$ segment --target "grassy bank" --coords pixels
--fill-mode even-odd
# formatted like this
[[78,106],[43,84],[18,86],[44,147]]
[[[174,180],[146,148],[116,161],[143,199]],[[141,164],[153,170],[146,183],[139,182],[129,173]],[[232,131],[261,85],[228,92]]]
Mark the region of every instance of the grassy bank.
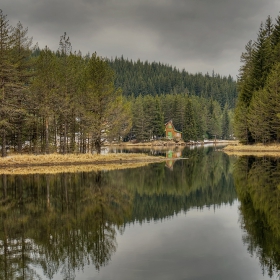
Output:
[[149,156],[144,154],[111,154],[103,155],[81,154],[76,155],[72,154],[63,155],[59,154],[52,154],[48,155],[14,155],[0,159],[0,174],[24,174],[47,173],[75,172],[84,171],[86,172],[100,170],[107,170],[139,167],[150,163],[164,161],[166,158]]
[[235,144],[233,145],[229,145],[227,146],[223,149],[227,154],[240,156],[244,155],[263,156],[271,156],[280,157],[280,144],[271,144],[265,145],[261,144],[249,145]]

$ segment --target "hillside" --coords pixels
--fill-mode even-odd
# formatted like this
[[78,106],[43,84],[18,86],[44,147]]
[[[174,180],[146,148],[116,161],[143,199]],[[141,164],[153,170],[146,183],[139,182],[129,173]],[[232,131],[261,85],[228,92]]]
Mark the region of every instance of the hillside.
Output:
[[202,73],[190,74],[184,70],[180,71],[175,67],[161,63],[153,62],[132,61],[122,57],[108,60],[109,65],[114,69],[116,75],[115,86],[123,89],[123,94],[126,96],[134,95],[136,97],[140,95],[153,95],[151,96],[166,94],[187,93],[190,95],[216,100],[220,105],[222,109],[227,102],[229,108],[234,108],[237,95],[236,82],[231,76],[225,77],[215,73],[203,75]]

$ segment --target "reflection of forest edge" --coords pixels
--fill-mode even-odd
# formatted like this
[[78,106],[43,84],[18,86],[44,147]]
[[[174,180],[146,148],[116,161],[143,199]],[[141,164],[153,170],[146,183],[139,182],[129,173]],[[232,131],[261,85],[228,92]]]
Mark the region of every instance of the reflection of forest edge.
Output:
[[251,156],[249,157],[240,157],[236,163],[234,170],[234,174],[235,184],[239,200],[241,201],[240,211],[241,217],[241,225],[245,232],[243,237],[243,241],[251,255],[256,254],[259,259],[262,269],[268,273],[271,278],[280,268],[280,183],[280,164],[279,159],[267,157],[259,158]]

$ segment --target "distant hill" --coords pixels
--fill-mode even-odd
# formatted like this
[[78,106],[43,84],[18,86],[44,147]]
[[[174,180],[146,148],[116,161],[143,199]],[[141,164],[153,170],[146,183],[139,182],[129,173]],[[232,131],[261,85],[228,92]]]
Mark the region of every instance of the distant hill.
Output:
[[183,70],[181,71],[176,68],[169,65],[155,62],[143,62],[139,60],[135,61],[129,60],[122,57],[113,59],[107,61],[114,70],[116,74],[115,85],[117,87],[122,87],[124,96],[129,96],[133,95],[136,97],[139,95],[154,95],[181,93],[189,93],[187,94],[217,100],[223,109],[227,102],[229,108],[234,108],[237,96],[236,81],[231,76],[225,77],[219,75],[213,72],[212,75],[199,73],[191,74]]

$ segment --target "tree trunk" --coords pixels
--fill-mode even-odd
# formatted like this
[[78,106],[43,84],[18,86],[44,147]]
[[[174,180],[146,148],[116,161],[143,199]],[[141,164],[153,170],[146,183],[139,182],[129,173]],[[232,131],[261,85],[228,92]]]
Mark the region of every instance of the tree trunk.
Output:
[[47,116],[45,120],[45,140],[46,138],[45,143],[45,150],[46,154],[49,154],[49,117]]
[[100,154],[101,152],[101,139],[99,136],[95,141],[94,145],[95,143],[95,147],[97,154]]
[[7,156],[6,147],[6,131],[4,130],[2,134],[2,157],[6,157]]
[[20,121],[19,123],[18,136],[17,134],[18,138],[17,136],[18,140],[17,138],[18,142],[17,140],[18,149],[18,153],[22,153],[22,124],[23,126],[22,121]]

